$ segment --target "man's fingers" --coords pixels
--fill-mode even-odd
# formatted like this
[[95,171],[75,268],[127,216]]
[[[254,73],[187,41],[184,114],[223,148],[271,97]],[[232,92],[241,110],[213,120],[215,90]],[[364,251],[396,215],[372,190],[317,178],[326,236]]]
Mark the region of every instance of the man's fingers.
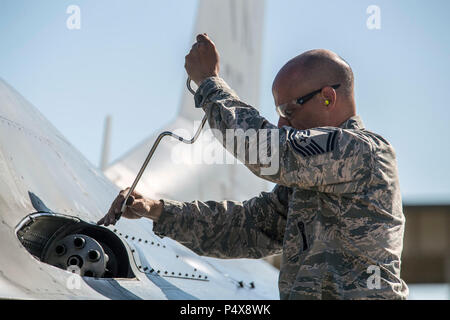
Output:
[[142,195],[139,193],[135,191],[133,191],[131,195],[132,196],[136,199],[143,199],[143,195]]
[[208,45],[214,47],[215,45],[213,41],[208,37],[206,33],[202,34],[199,34],[197,37],[197,42],[200,43]]
[[198,41],[196,42],[192,45],[190,53],[191,52],[192,52],[196,49],[200,47],[200,46],[205,44],[205,42],[203,41]]
[[121,205],[122,204],[124,200],[124,196],[120,195],[114,200],[114,201],[104,219],[104,225],[107,226],[110,224],[116,223],[115,222],[116,218],[116,214],[120,213]]
[[115,218],[114,217],[114,213],[113,215],[111,211],[105,216],[105,218],[104,225],[107,226],[111,224]]
[[106,226],[110,225],[109,224],[109,215],[106,215],[104,219],[103,225]]
[[[111,224],[111,222],[109,215],[107,215],[101,219],[97,222],[97,225],[101,225],[108,226]],[[112,223],[113,224],[115,224],[115,222]]]
[[[131,188],[127,188],[120,191],[119,195],[115,198],[107,214],[96,223],[99,225],[105,225],[103,226],[115,225],[121,216],[121,212],[122,206],[125,200],[125,198],[130,189]],[[134,191],[133,191],[127,200],[124,215],[126,217],[132,213],[132,206],[134,206],[136,202],[141,201],[145,198],[140,194]]]
[[[127,194],[130,188],[125,189],[120,191],[119,195],[115,198],[110,208],[105,216],[97,222],[98,225],[102,225],[107,226],[111,224],[114,225],[120,218],[121,208]],[[139,193],[133,192],[129,197],[127,201],[127,205],[132,205],[136,198],[143,198]]]
[[198,42],[211,42],[209,38],[206,33],[201,34],[197,35],[196,39],[197,39]]
[[97,225],[101,225],[104,224],[105,218],[106,217],[101,218],[97,223]]
[[131,194],[127,200],[126,205],[129,206],[133,205],[134,201],[135,201],[135,197],[132,195]]
[[202,34],[198,34],[196,38],[197,42],[205,41],[208,39]]
[[145,201],[143,200],[137,200],[134,205],[133,208],[138,214],[142,215],[142,214],[145,210],[146,209],[145,206]]

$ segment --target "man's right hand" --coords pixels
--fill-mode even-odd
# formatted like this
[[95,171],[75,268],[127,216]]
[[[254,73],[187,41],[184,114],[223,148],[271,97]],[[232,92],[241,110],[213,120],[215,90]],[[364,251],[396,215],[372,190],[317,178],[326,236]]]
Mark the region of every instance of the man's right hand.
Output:
[[[151,219],[157,221],[162,212],[163,208],[163,202],[159,200],[153,200],[145,198],[140,194],[136,192],[132,192],[132,193],[128,199],[126,208],[122,216],[128,219],[139,219],[143,217]],[[107,214],[101,219],[96,223],[99,225],[103,225],[107,226],[111,224],[114,225],[118,221],[117,217],[119,216],[122,205],[129,190],[129,188],[121,191],[112,204]]]

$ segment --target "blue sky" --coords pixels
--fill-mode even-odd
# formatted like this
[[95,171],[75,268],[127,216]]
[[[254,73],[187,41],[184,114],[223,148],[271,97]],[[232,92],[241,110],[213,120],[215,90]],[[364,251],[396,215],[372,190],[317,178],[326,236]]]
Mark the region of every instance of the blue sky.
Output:
[[[116,159],[174,118],[178,110],[185,79],[184,58],[193,42],[192,30],[197,8],[197,0],[168,0],[164,1],[142,0],[115,1],[99,0],[38,0],[0,0],[0,76],[14,87],[41,111],[62,133],[75,146],[95,165],[99,164],[104,117],[108,114],[113,116],[112,131],[111,160]],[[450,171],[448,167],[450,152],[450,113],[446,95],[450,84],[450,23],[446,15],[450,10],[450,1],[386,0],[320,0],[314,1],[266,0],[261,89],[261,113],[273,122],[277,121],[271,94],[272,79],[286,61],[304,51],[314,48],[325,48],[335,51],[349,62],[354,71],[357,106],[367,128],[384,136],[393,144],[397,152],[401,189],[406,203],[450,203]],[[374,4],[381,8],[381,30],[368,30],[366,7]],[[81,30],[67,30],[67,7],[74,4],[81,8]]]

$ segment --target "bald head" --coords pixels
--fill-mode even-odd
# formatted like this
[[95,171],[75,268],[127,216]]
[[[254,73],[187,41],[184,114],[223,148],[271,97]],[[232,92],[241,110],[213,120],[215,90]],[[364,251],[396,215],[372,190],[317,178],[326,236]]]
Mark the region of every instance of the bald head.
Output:
[[[276,105],[286,104],[294,100],[317,90],[322,90],[314,98],[302,105],[292,106],[293,116],[289,119],[280,118],[279,125],[289,125],[301,129],[322,126],[338,126],[356,113],[354,97],[354,78],[352,70],[348,63],[334,52],[323,49],[318,49],[305,52],[287,62],[279,71],[273,83],[272,89]],[[332,86],[340,84],[339,88],[332,88]]]
[[274,86],[280,81],[286,80],[291,81],[302,81],[309,87],[318,89],[327,86],[337,84],[341,84],[341,92],[347,96],[353,96],[354,84],[354,78],[352,70],[348,63],[334,52],[323,49],[315,49],[303,53],[287,62],[280,70],[274,82]]

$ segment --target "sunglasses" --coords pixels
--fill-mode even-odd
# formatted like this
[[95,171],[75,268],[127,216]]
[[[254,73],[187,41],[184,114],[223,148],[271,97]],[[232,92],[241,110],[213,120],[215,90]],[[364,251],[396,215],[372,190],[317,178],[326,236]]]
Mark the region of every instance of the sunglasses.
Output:
[[[317,90],[306,95],[298,98],[287,103],[276,106],[276,108],[277,112],[280,117],[288,119],[291,118],[294,111],[294,108],[289,108],[289,106],[293,104],[302,105],[304,104],[311,99],[317,94],[321,92],[324,88]],[[337,89],[341,86],[338,84],[336,85],[330,86],[334,89]]]

